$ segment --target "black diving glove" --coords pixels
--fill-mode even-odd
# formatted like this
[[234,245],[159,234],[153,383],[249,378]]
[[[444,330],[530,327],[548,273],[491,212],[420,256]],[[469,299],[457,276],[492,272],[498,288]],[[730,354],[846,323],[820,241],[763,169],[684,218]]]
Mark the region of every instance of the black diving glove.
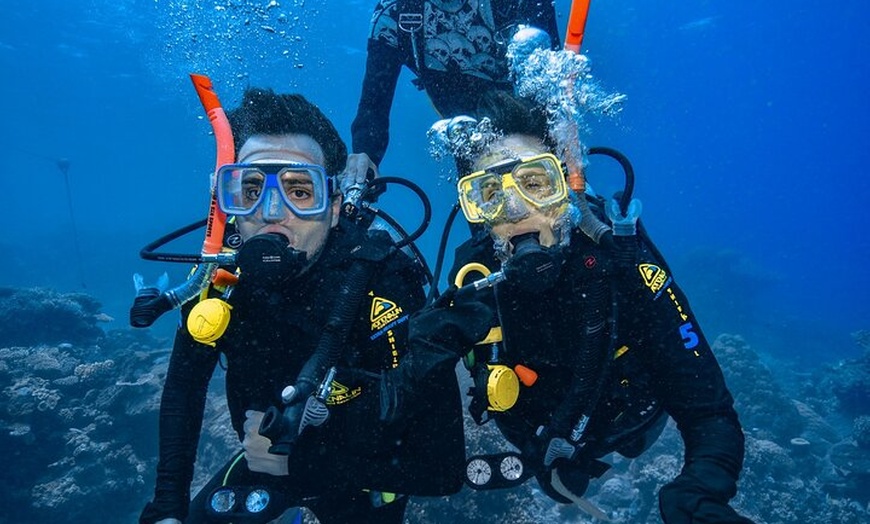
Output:
[[498,325],[494,308],[484,300],[485,292],[466,292],[458,293],[456,287],[451,287],[435,302],[417,313],[410,319],[409,336],[412,351],[419,346],[437,346],[458,356],[464,356],[473,345],[485,338],[493,326]]
[[407,418],[416,405],[420,404],[419,397],[433,381],[445,380],[449,377],[455,378],[453,370],[458,359],[467,353],[474,344],[484,338],[496,321],[493,308],[479,299],[479,295],[472,293],[457,297],[455,286],[446,292],[436,302],[413,315],[409,322],[409,349],[397,368],[384,371],[381,382],[381,420],[393,424]]
[[[682,473],[673,481],[662,488],[659,493],[660,513],[665,524],[754,524],[752,520],[741,516],[727,504],[736,491],[734,481],[723,472],[712,471],[716,467],[705,467],[703,472],[695,471]],[[696,475],[703,475],[703,483]],[[701,464],[695,464],[692,469],[697,469]]]

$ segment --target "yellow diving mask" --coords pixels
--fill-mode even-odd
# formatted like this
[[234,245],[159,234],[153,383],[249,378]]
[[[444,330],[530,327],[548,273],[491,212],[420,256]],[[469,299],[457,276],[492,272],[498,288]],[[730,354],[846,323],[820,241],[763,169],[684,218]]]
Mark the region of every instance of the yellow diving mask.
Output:
[[511,188],[528,204],[536,208],[542,208],[565,201],[568,195],[568,191],[562,164],[553,154],[543,154],[534,156],[508,160],[468,175],[460,179],[457,186],[461,207],[468,222],[476,223],[496,221],[506,217],[508,204],[507,191]]

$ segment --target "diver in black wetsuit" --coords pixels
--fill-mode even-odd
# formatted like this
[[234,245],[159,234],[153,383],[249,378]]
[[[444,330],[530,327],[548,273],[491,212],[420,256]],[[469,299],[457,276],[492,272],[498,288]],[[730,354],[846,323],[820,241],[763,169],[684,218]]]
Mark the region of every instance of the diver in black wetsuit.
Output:
[[[236,144],[238,164],[222,167],[217,174],[220,206],[235,219],[235,231],[227,231],[227,244],[238,248],[238,281],[224,279],[224,287],[211,286],[209,294],[230,306],[230,320],[223,335],[201,337],[198,312],[187,306],[173,349],[160,408],[160,455],[155,495],[140,517],[141,523],[268,522],[292,507],[308,506],[322,523],[402,523],[408,494],[441,495],[459,490],[464,456],[460,399],[452,364],[436,370],[437,380],[417,404],[419,414],[391,424],[379,420],[380,375],[398,366],[406,356],[408,316],[422,306],[424,298],[418,267],[394,245],[386,233],[371,232],[339,217],[340,196],[333,178],[345,164],[346,148],[333,126],[317,108],[298,95],[277,95],[268,90],[247,90],[241,106],[228,114]],[[190,503],[190,488],[209,380],[220,360],[225,362],[228,409],[243,448]],[[304,416],[266,439],[264,416],[270,406],[305,407]],[[329,417],[315,420],[325,409]],[[300,433],[301,419],[308,424]]]
[[380,0],[375,7],[367,48],[366,70],[356,116],[351,127],[353,154],[348,157],[347,175],[341,183],[363,182],[369,169],[376,171],[384,156],[389,140],[390,113],[397,83],[402,67],[407,67],[416,77],[415,84],[426,92],[435,110],[442,115],[467,114],[473,110],[480,94],[494,88],[512,91],[513,85],[508,78],[509,70],[505,55],[506,40],[519,23],[534,26],[549,34],[552,48],[560,46],[553,0]]
[[[503,93],[489,93],[478,118],[489,117],[504,136],[471,160],[474,172],[459,179],[460,202],[467,220],[484,224],[490,236],[470,240],[457,249],[453,275],[465,273],[464,265],[473,261],[485,265],[489,281],[478,280],[478,289],[450,289],[440,300],[411,318],[410,337],[415,358],[438,362],[463,356],[475,382],[470,410],[479,423],[491,419],[520,453],[474,457],[469,461],[467,484],[476,489],[512,487],[534,475],[547,495],[562,503],[580,502],[590,479],[601,475],[609,466],[598,459],[613,451],[634,458],[647,449],[660,435],[669,414],[676,422],[686,447],[682,472],[659,493],[661,515],[666,523],[748,523],[727,504],[734,495],[744,456],[744,436],[719,367],[682,291],[649,239],[614,204],[600,203],[611,212],[597,214],[600,221],[611,225],[596,242],[578,227],[580,212],[566,186],[564,164],[554,156],[544,114]],[[397,390],[410,389],[423,373],[419,370],[393,385]],[[392,409],[402,413],[401,401]],[[501,333],[489,329],[499,325]]]

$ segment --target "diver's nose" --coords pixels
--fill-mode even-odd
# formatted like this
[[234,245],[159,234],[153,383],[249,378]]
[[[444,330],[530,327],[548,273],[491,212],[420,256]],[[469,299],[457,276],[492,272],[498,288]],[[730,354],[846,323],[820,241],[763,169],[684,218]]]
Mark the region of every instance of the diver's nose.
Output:
[[509,221],[517,221],[526,218],[530,213],[525,201],[521,196],[517,194],[515,188],[509,188],[505,191],[504,216]]
[[283,200],[277,188],[268,188],[261,205],[262,207],[262,216],[264,221],[275,222],[283,220],[286,211]]

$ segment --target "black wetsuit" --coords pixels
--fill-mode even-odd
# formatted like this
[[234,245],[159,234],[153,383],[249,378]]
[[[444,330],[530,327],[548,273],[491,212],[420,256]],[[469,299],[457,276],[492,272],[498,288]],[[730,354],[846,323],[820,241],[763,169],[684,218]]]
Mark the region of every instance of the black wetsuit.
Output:
[[426,415],[392,427],[379,421],[379,374],[400,364],[406,353],[408,316],[421,307],[424,300],[419,271],[403,253],[387,251],[392,244],[385,233],[367,235],[358,228],[344,223],[331,231],[321,256],[307,272],[279,288],[264,288],[243,274],[228,301],[233,308],[229,327],[213,348],[193,341],[185,328],[179,329],[173,349],[160,409],[160,457],[154,501],[145,508],[140,522],[152,522],[172,516],[186,522],[209,522],[204,503],[210,489],[224,482],[225,467],[191,504],[188,518],[189,491],[209,381],[221,353],[225,354],[227,399],[233,427],[242,440],[246,409],[264,411],[270,406],[280,406],[281,389],[292,383],[316,348],[350,266],[362,258],[378,260],[347,335],[329,401],[330,415],[324,425],[305,429],[288,458],[289,476],[280,477],[250,472],[244,460],[232,467],[227,486],[265,486],[272,493],[272,510],[253,522],[265,522],[292,506],[309,506],[322,522],[402,522],[406,497],[377,508],[369,500],[372,491],[406,494],[439,495],[459,490],[464,456],[460,398],[454,372],[444,373],[427,391],[420,410]]
[[[568,438],[583,413],[591,415],[582,439],[586,447],[569,463],[555,461],[554,467],[579,469],[587,478],[602,473],[597,459],[615,450],[628,457],[639,455],[660,435],[667,413],[676,421],[686,447],[684,467],[677,480],[665,487],[660,495],[663,516],[668,523],[711,522],[748,523],[727,505],[734,494],[744,455],[744,437],[720,368],[685,298],[663,261],[657,260],[647,242],[641,242],[633,261],[619,265],[613,249],[604,249],[576,229],[564,251],[557,285],[544,292],[529,292],[510,280],[496,286],[495,298],[505,338],[499,361],[511,367],[521,364],[537,372],[538,379],[531,387],[521,386],[516,406],[504,412],[489,412],[506,438],[539,466],[549,437]],[[469,241],[458,249],[453,275],[463,263],[476,261],[498,270],[490,238]],[[549,471],[537,473],[545,491],[555,499],[568,503],[549,486]],[[486,361],[485,346],[475,346],[477,362]],[[570,391],[583,400],[570,405],[565,403]],[[535,435],[543,427],[545,439]]]
[[[499,43],[500,34],[512,25],[521,23],[536,26],[550,34],[553,46],[558,46],[559,39],[552,0],[380,0],[374,10],[367,48],[366,70],[357,114],[352,124],[352,145],[354,153],[367,153],[375,164],[380,164],[388,145],[390,112],[399,75],[403,66],[408,67],[417,77],[418,86],[425,89],[436,111],[445,117],[471,113],[475,109],[477,98],[492,88],[512,90],[504,54],[505,46]],[[416,59],[410,32],[399,28],[398,19],[404,8],[408,14],[421,13],[423,37],[418,40]]]

